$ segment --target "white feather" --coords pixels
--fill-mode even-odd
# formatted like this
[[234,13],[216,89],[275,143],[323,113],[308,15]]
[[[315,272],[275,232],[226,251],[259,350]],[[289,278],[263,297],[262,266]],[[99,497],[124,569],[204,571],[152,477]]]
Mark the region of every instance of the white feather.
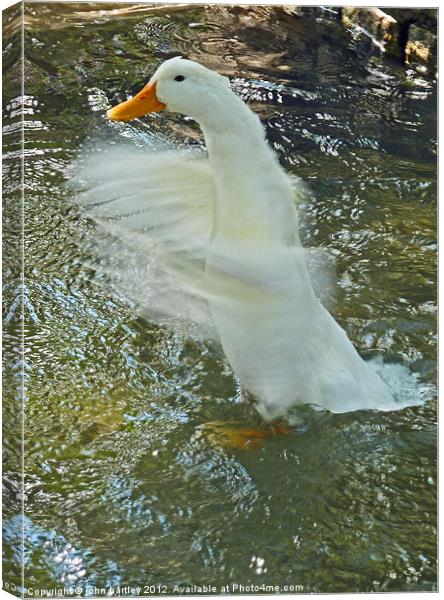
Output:
[[[74,170],[85,190],[78,197],[82,207],[108,234],[100,242],[103,268],[152,320],[154,312],[173,324],[193,323],[202,335],[219,338],[226,356],[241,382],[255,396],[257,409],[264,419],[271,420],[286,415],[292,406],[306,404],[336,412],[364,409],[395,410],[409,404],[394,395],[371,366],[361,358],[343,330],[316,297],[308,271],[306,253],[299,240],[294,184],[280,166],[274,153],[268,145],[259,119],[230,89],[221,77],[190,61],[175,58],[161,66],[153,78],[159,99],[171,109],[189,114],[199,121],[204,132],[209,157],[175,151],[152,153],[119,147],[106,153],[96,154]],[[303,185],[296,182],[297,194],[303,194]],[[180,72],[181,76],[179,85],[174,77]]]
[[106,152],[94,152],[85,159],[81,157],[71,168],[70,182],[78,189],[77,200],[85,214],[93,218],[100,226],[94,233],[93,242],[98,259],[94,266],[108,277],[117,290],[135,303],[142,314],[163,324],[178,326],[200,338],[205,337],[218,339],[203,292],[205,259],[212,229],[214,189],[207,159],[199,155],[176,151],[156,152],[142,152],[128,145],[120,144]]

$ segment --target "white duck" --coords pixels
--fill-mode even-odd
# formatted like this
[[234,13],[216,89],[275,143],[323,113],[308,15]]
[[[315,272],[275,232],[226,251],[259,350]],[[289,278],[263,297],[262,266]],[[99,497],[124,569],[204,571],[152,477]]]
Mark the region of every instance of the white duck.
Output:
[[[193,302],[207,304],[227,359],[243,385],[255,398],[257,410],[267,423],[285,416],[294,405],[308,404],[337,413],[362,409],[393,410],[403,407],[369,364],[361,358],[343,330],[314,295],[304,253],[300,242],[292,181],[279,164],[276,155],[267,142],[260,120],[232,90],[228,79],[190,60],[174,58],[163,63],[146,86],[136,96],[109,110],[107,114],[111,120],[125,121],[156,111],[167,110],[188,115],[200,124],[204,134],[209,159],[197,159],[175,153],[140,155],[123,154],[107,173],[94,162],[89,168],[100,172],[98,177],[106,188],[108,176],[120,182],[114,189],[114,196],[90,206],[91,213],[131,246],[148,262],[151,245],[146,241],[155,239],[161,245],[174,243],[180,257],[168,271],[168,277],[175,276],[191,299],[187,306],[193,319]],[[200,276],[194,272],[193,260],[201,258],[205,262]],[[101,166],[111,164],[108,157]],[[194,290],[189,282],[194,278]]]

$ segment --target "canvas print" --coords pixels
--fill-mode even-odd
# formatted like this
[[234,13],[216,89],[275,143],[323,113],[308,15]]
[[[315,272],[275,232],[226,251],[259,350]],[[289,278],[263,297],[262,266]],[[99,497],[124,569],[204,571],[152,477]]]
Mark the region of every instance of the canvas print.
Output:
[[3,11],[3,272],[4,276],[3,519],[3,590],[22,598],[111,597],[436,591],[436,391],[437,9],[416,7],[310,6],[151,2],[25,2]]

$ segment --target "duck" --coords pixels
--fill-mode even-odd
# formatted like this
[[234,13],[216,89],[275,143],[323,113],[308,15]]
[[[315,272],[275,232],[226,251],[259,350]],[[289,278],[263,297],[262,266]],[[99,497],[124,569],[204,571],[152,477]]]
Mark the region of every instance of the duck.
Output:
[[[104,224],[128,249],[126,256],[136,256],[143,269],[126,277],[139,296],[144,267],[154,260],[161,275],[156,290],[163,289],[162,299],[148,285],[146,291],[154,312],[164,310],[170,298],[170,312],[179,307],[190,320],[213,330],[234,373],[253,401],[263,423],[272,424],[286,418],[293,408],[305,405],[335,413],[363,410],[382,411],[398,410],[404,406],[368,361],[363,359],[343,329],[321,302],[314,290],[307,262],[307,254],[301,243],[295,194],[301,193],[303,183],[287,174],[267,140],[265,130],[258,116],[233,90],[228,78],[192,60],[176,57],[162,63],[146,85],[133,97],[109,109],[105,115],[113,122],[127,122],[152,113],[178,113],[196,121],[202,130],[207,154],[196,156],[188,152],[165,150],[145,153],[127,148],[118,156],[102,156],[99,163],[90,163],[89,168],[101,188],[101,199],[84,203],[94,218]],[[180,299],[172,293],[173,289],[181,291]]]

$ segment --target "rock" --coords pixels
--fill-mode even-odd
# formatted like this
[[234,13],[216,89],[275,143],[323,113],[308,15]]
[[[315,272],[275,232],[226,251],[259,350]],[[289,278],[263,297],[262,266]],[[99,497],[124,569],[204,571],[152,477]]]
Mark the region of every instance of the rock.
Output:
[[389,8],[390,14],[376,8],[354,7],[343,7],[340,13],[342,21],[346,27],[359,27],[372,37],[374,43],[389,55],[409,64],[429,65],[432,69],[436,65],[437,55],[437,9],[403,9]]
[[434,66],[436,65],[437,49],[437,36],[432,32],[422,27],[412,24],[409,28],[408,40],[405,47],[405,61],[410,64],[414,63],[427,64]]
[[390,49],[391,53],[400,54],[396,42],[399,36],[399,25],[395,18],[388,14],[377,8],[359,7],[343,7],[341,13],[342,21],[346,27],[357,26],[361,28],[372,37],[374,42],[380,46],[383,51]]

